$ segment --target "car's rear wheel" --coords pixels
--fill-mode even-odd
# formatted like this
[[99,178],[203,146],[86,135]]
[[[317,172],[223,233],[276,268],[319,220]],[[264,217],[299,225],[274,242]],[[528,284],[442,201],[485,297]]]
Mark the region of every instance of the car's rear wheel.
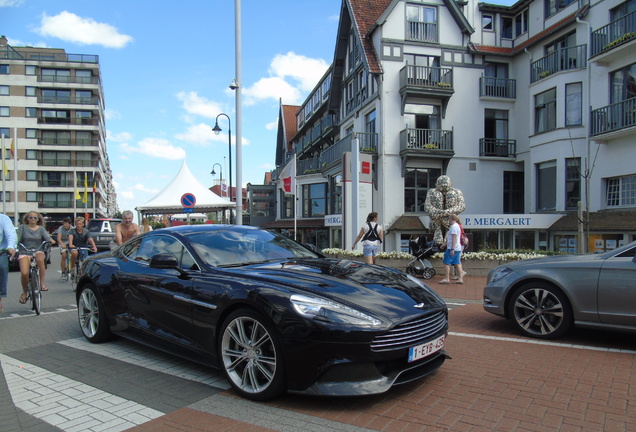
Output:
[[285,375],[281,348],[274,331],[268,322],[258,313],[249,309],[240,309],[229,315],[223,324],[220,335],[219,348],[219,354],[224,372],[234,389],[243,397],[253,400],[266,400],[271,399],[285,392],[286,388]]
[[558,338],[567,332],[573,324],[573,316],[568,299],[560,290],[549,284],[540,282],[531,282],[522,286],[513,293],[509,303],[509,309],[511,318],[520,331],[526,335],[537,338],[548,339]]
[[96,287],[90,284],[82,286],[78,300],[78,312],[79,324],[86,339],[93,343],[103,342],[114,337],[110,330],[105,313],[103,304],[101,299],[97,293]]

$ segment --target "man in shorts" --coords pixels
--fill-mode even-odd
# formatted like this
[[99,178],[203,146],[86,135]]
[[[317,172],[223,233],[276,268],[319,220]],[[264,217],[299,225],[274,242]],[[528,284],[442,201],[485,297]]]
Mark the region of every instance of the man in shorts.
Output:
[[120,245],[127,241],[133,237],[141,234],[139,227],[136,223],[133,223],[133,212],[127,210],[122,213],[122,222],[116,226],[115,242]]
[[84,217],[75,217],[75,228],[71,229],[69,236],[69,240],[68,245],[71,250],[71,267],[73,269],[78,258],[78,254],[81,253],[84,260],[88,255],[87,250],[79,250],[76,248],[87,248],[90,244],[93,252],[97,252],[96,246],[89,230],[84,228],[85,221]]

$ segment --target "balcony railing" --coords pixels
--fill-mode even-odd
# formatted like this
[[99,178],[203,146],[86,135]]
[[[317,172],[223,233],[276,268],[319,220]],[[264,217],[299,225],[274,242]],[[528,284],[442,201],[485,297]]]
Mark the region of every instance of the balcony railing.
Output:
[[317,156],[316,158],[297,160],[296,165],[296,171],[297,175],[301,175],[314,173],[319,172],[320,164],[319,159]]
[[[44,200],[39,202],[39,208],[73,208],[73,200]],[[92,206],[89,202],[87,207],[92,208]],[[89,197],[89,201],[93,201],[90,199]]]
[[446,90],[453,91],[453,69],[448,67],[437,67],[421,66],[407,65],[400,70],[400,88],[403,89],[410,87],[425,89]]
[[516,140],[508,139],[486,138],[480,138],[480,156],[513,158],[516,157]]
[[422,150],[432,152],[443,150],[449,151],[453,151],[453,135],[451,130],[425,129],[418,129],[411,128],[400,131],[400,141],[401,151],[408,150]]
[[536,61],[531,64],[531,83],[533,83],[550,76],[557,72],[582,68],[587,67],[587,47],[585,44],[567,48],[560,48],[546,56]]
[[72,179],[68,180],[62,179],[41,179],[43,180],[38,180],[38,187],[72,187],[74,186],[74,182]]
[[480,77],[480,97],[486,97],[507,98],[512,99],[516,98],[516,80],[504,78],[486,77]]
[[636,38],[636,12],[632,12],[592,32],[591,37],[591,57],[613,49],[627,42]]
[[59,158],[55,159],[53,158],[38,158],[38,166],[65,166],[88,167],[98,167],[98,161],[80,160],[61,159]]
[[95,139],[79,139],[57,138],[38,138],[38,144],[43,145],[50,145],[73,146],[99,146],[99,140]]
[[99,84],[99,77],[93,76],[88,77],[78,76],[51,75],[43,75],[39,74],[37,78],[39,82],[56,83],[84,84]]
[[437,43],[438,41],[438,24],[436,23],[425,22],[415,21],[407,21],[406,32],[406,39],[409,40],[424,42]]
[[591,128],[590,132],[591,136],[620,130],[629,127],[636,126],[636,98],[632,98],[591,111]]
[[67,97],[45,96],[41,96],[37,98],[39,103],[45,103],[68,104],[74,104],[95,105],[99,104],[99,97]]
[[99,63],[99,56],[95,55],[75,54],[67,54],[62,51],[57,52],[53,50],[49,51],[43,51],[27,50],[11,48],[0,52],[0,59],[32,60],[47,61],[62,61],[71,62],[94,63]]
[[38,123],[49,124],[61,124],[84,125],[89,125],[96,126],[100,124],[97,118],[80,118],[58,117],[38,117]]

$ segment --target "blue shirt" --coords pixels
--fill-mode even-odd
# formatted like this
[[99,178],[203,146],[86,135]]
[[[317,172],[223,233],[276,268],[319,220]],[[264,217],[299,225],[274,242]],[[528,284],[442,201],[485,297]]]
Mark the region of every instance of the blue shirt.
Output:
[[17,245],[17,236],[16,231],[9,217],[3,214],[0,214],[0,249],[7,249],[9,248],[16,249]]

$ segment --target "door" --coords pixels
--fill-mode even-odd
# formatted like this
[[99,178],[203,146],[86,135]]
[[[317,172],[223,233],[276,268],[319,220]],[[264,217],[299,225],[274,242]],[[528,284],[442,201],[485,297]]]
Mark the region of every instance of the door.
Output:
[[599,318],[603,323],[636,327],[636,262],[634,262],[634,257],[636,253],[636,246],[620,254],[607,259],[603,264],[600,271],[598,285],[598,304]]

